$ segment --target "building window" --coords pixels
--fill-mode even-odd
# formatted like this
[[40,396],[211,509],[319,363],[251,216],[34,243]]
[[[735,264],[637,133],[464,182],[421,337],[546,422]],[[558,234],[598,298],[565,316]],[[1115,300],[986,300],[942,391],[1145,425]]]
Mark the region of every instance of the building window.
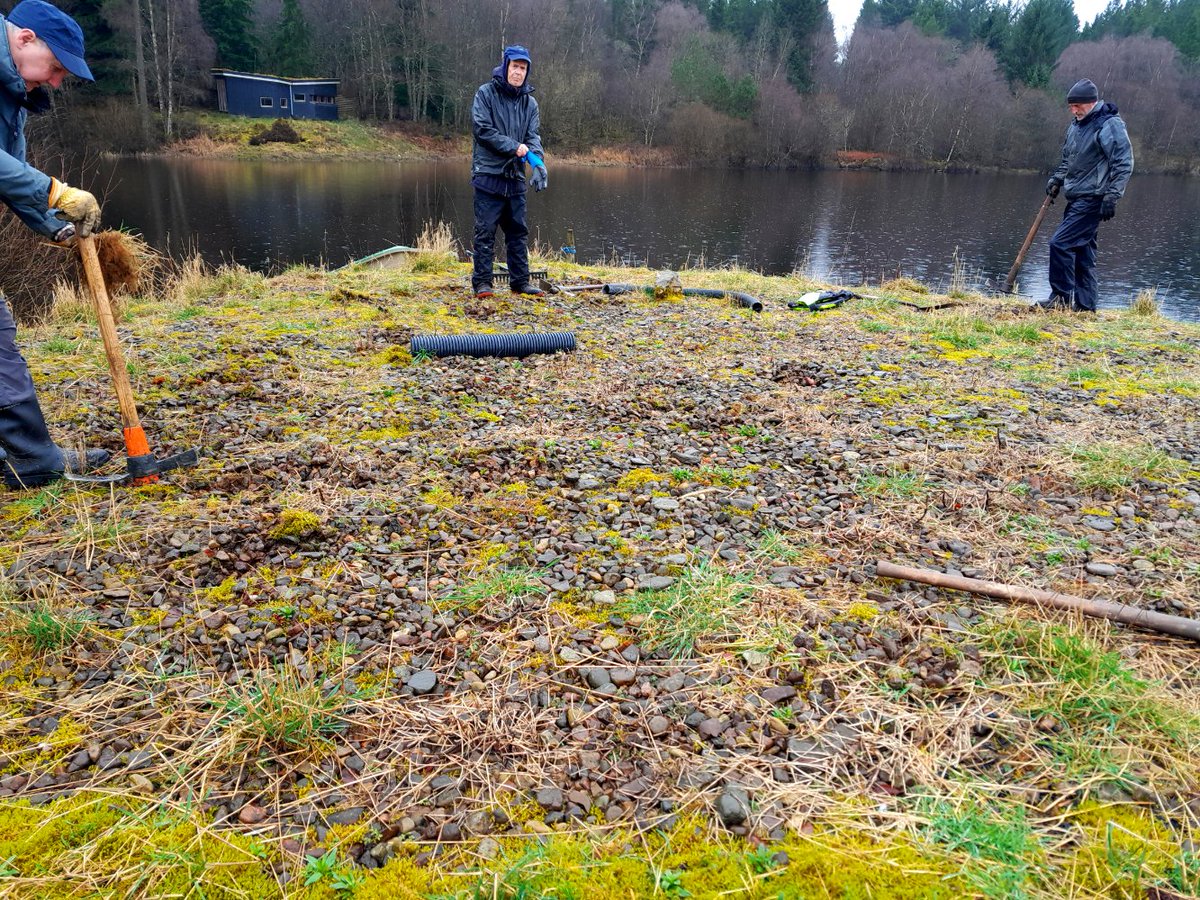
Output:
[[298,93],[294,95],[295,102],[299,103],[301,102],[305,102],[306,98],[306,94]]
[[280,102],[279,104],[281,109],[285,109],[288,108],[288,98],[280,98]]
[[263,108],[273,108],[273,99],[270,97],[260,97],[260,106]]

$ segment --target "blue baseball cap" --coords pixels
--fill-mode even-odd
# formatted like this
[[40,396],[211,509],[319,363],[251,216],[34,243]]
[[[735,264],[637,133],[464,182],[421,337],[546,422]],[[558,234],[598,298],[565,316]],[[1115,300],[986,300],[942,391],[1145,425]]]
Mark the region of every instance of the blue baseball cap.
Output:
[[7,18],[15,27],[32,30],[53,52],[59,63],[73,75],[89,81],[95,80],[84,59],[84,40],[82,30],[73,18],[44,0],[23,0],[12,9]]

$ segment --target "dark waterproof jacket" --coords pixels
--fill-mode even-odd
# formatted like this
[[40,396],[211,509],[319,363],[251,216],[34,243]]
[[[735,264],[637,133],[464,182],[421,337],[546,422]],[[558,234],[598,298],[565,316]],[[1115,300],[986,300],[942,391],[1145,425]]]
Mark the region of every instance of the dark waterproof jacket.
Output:
[[1068,200],[1089,197],[1110,197],[1114,200],[1121,199],[1133,170],[1133,152],[1123,120],[1119,117],[1117,107],[1111,103],[1102,101],[1081,121],[1072,121],[1067,130],[1060,163],[1052,175],[1063,185],[1063,192]]
[[524,183],[523,163],[517,162],[516,151],[521,142],[539,157],[544,156],[540,136],[540,116],[537,102],[532,96],[532,89],[528,78],[521,88],[514,88],[506,82],[506,61],[493,70],[493,78],[477,90],[472,107],[472,126],[474,139],[472,159],[472,176],[487,175],[516,179]]
[[7,20],[0,15],[0,199],[6,204],[33,230],[50,238],[61,229],[64,223],[48,209],[51,178],[25,162],[26,144],[24,135],[28,98],[24,81],[18,73],[7,39]]

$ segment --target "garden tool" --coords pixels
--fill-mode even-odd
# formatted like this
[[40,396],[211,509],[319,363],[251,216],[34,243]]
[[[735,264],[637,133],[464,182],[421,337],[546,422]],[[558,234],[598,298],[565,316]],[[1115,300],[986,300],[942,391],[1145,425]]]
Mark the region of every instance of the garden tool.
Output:
[[814,312],[836,308],[849,299],[861,299],[860,295],[843,289],[835,291],[814,291],[806,293],[796,300],[788,302],[788,309],[803,309]]
[[1032,243],[1051,205],[1054,201],[1054,196],[1047,194],[1029,230],[1012,266],[1007,275],[1002,291],[1007,294],[1012,294],[1017,274]]
[[77,244],[104,345],[108,363],[119,405],[127,454],[127,472],[108,476],[91,476],[68,473],[64,476],[69,480],[96,483],[119,483],[129,481],[136,485],[156,483],[160,473],[180,467],[195,465],[198,461],[198,449],[191,449],[163,459],[158,459],[151,451],[136,408],[125,362],[118,337],[107,290],[93,237],[89,236],[77,239]]

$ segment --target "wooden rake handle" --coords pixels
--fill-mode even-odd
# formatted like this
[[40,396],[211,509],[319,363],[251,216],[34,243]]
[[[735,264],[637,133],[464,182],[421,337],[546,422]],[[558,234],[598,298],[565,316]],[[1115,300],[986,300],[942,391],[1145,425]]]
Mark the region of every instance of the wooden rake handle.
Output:
[[[139,418],[105,283],[93,237],[89,236],[77,239],[77,245],[104,346],[110,372],[119,405],[127,454],[130,458],[150,455],[150,449]],[[148,483],[157,480],[157,475],[136,479],[137,483]]]

